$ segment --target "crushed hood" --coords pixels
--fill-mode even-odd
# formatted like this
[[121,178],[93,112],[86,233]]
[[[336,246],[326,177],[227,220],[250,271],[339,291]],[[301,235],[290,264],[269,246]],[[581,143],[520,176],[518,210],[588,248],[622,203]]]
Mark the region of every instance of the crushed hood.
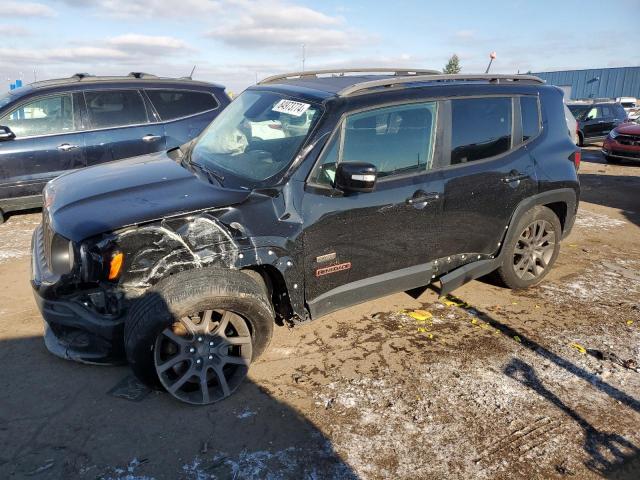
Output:
[[210,208],[222,207],[240,203],[250,195],[249,191],[228,189],[213,185],[181,166],[161,152],[83,169],[57,178],[48,184],[45,205],[49,213],[51,225],[56,232],[73,241],[79,241],[100,233],[111,231],[130,225],[159,219],[168,216]]

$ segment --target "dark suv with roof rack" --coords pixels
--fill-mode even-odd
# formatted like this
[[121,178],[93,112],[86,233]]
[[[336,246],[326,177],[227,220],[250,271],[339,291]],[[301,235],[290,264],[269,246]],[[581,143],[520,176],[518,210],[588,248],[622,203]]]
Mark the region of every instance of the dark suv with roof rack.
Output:
[[[437,283],[442,296],[472,279],[495,272],[508,287],[519,289],[537,284],[547,274],[574,222],[579,196],[577,169],[581,154],[566,134],[562,91],[531,76],[483,75],[443,75],[430,71],[373,71],[307,72],[271,77],[246,90],[195,140],[166,153],[146,155],[107,166],[98,166],[60,177],[46,186],[42,225],[33,234],[32,286],[46,325],[45,343],[51,352],[64,358],[95,364],[128,360],[138,378],[188,403],[206,404],[226,397],[240,385],[250,365],[269,344],[275,323],[293,325],[372,298]],[[265,124],[282,135],[255,136]]]
[[159,78],[152,75],[135,72],[126,77],[97,77],[86,74],[77,74],[70,78],[38,82],[9,92],[0,97],[0,224],[6,212],[42,206],[42,189],[47,181],[69,171],[124,158],[165,150],[185,143],[196,137],[230,101],[221,85],[186,79]]

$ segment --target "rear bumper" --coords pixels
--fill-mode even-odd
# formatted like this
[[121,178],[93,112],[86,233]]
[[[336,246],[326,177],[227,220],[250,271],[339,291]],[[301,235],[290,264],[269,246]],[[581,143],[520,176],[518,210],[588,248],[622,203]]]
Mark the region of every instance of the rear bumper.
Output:
[[124,316],[116,317],[109,315],[102,315],[88,308],[77,298],[55,298],[55,284],[50,282],[51,277],[44,259],[42,240],[42,227],[38,226],[32,237],[32,271],[31,282],[35,300],[45,322],[45,345],[50,352],[61,358],[94,364],[120,364],[125,362],[124,347]]

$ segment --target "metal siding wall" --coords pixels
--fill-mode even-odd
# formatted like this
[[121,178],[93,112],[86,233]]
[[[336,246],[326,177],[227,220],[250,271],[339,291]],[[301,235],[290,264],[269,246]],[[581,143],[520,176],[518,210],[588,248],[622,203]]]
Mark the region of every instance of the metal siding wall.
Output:
[[612,98],[624,96],[629,96],[640,98],[640,67],[623,67],[619,68],[595,69],[582,70],[533,73],[553,85],[570,85],[572,89],[571,99],[590,98]]

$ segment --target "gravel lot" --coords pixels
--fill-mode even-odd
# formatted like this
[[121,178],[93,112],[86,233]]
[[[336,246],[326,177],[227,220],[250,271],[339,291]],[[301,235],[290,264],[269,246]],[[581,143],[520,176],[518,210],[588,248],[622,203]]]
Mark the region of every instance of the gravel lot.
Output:
[[[556,267],[540,287],[519,294],[479,280],[460,288],[454,297],[440,301],[430,289],[416,299],[401,293],[348,309],[294,329],[278,328],[270,349],[252,368],[250,378],[231,399],[208,407],[186,407],[160,392],[136,392],[127,367],[90,367],[60,360],[47,353],[42,340],[43,326],[29,287],[29,241],[39,213],[13,215],[0,229],[0,424],[0,478],[168,479],[479,478],[640,478],[640,371],[633,368],[640,363],[640,165],[606,165],[595,147],[584,150],[581,171],[583,198],[575,229],[563,245]],[[144,397],[135,402],[109,393],[122,381],[131,385],[125,391]]]

